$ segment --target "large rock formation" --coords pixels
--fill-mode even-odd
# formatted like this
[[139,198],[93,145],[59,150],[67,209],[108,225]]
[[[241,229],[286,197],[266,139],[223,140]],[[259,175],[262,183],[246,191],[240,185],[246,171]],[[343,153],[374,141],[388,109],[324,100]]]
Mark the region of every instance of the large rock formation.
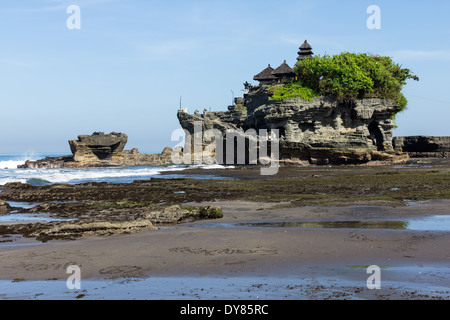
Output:
[[85,162],[83,163],[97,162],[100,160],[105,160],[118,163],[123,161],[123,151],[128,140],[128,136],[126,134],[113,132],[109,134],[105,134],[102,132],[96,132],[91,135],[82,135],[78,136],[78,140],[71,140],[69,143],[73,156],[73,160],[76,162]]
[[136,166],[159,166],[171,164],[172,149],[167,147],[161,154],[141,154],[137,148],[130,150],[124,150],[126,144],[128,139],[127,135],[122,133],[115,133],[105,134],[101,132],[97,132],[90,135],[80,135],[77,140],[70,140],[69,143],[73,156],[49,157],[36,161],[28,161],[23,165],[18,168],[71,168],[94,167]]
[[[394,150],[392,142],[394,123],[390,118],[397,107],[393,101],[380,99],[366,99],[349,102],[342,102],[331,96],[315,98],[309,102],[298,99],[286,100],[271,100],[267,88],[263,86],[246,93],[243,99],[236,99],[236,107],[229,107],[229,111],[223,112],[207,112],[192,115],[182,111],[178,111],[178,118],[181,126],[193,135],[195,122],[201,123],[202,131],[210,129],[219,129],[225,138],[227,129],[235,130],[266,129],[270,133],[273,129],[278,129],[280,138],[280,163],[317,164],[339,164],[362,163],[374,161],[404,162],[408,160],[408,156],[402,152]],[[207,142],[203,141],[205,147]]]
[[394,138],[393,143],[395,149],[399,151],[408,153],[412,157],[427,157],[446,158],[450,158],[450,137],[415,136],[409,136],[407,137],[398,137]]

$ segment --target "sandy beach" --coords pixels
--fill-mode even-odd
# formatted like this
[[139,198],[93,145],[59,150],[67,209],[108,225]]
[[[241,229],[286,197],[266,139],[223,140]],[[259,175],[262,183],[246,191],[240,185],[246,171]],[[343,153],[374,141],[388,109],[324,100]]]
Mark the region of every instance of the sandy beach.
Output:
[[[278,221],[289,222],[295,221],[392,220],[406,220],[420,217],[445,215],[449,213],[450,200],[430,200],[403,207],[391,207],[359,205],[331,207],[320,207],[280,208],[280,203],[258,203],[238,201],[215,203],[223,208],[224,219],[161,227],[158,231],[149,231],[106,237],[91,237],[73,241],[53,241],[43,244],[23,239],[10,245],[2,244],[0,256],[0,279],[12,280],[17,287],[32,280],[43,280],[55,283],[68,277],[66,270],[69,265],[76,265],[81,268],[83,280],[146,279],[158,278],[167,279],[190,277],[199,281],[211,277],[239,279],[234,281],[245,283],[250,277],[256,284],[271,279],[289,277],[292,288],[267,285],[265,290],[267,298],[283,296],[293,299],[450,299],[450,233],[443,231],[428,231],[350,228],[251,227],[238,223]],[[370,264],[381,267],[382,286],[381,290],[369,290],[366,285],[368,276],[366,269]],[[216,293],[205,291],[206,286],[197,289],[197,297],[210,298]],[[173,299],[184,298],[183,291],[173,287]],[[95,289],[83,291],[83,298],[95,297]],[[248,292],[260,291],[262,287],[247,285]],[[14,293],[5,292],[3,298],[14,298]],[[60,285],[61,297],[69,290]],[[156,290],[153,296],[147,293],[149,298],[158,298]],[[45,289],[41,289],[42,296],[45,300]]]

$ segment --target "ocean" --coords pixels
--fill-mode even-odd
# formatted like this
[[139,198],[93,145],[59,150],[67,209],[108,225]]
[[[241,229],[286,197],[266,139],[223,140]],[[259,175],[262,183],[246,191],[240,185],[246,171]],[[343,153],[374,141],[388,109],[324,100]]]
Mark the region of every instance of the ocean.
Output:
[[[89,182],[128,183],[138,180],[148,180],[153,177],[166,178],[181,178],[188,177],[187,175],[177,174],[164,175],[163,171],[177,171],[184,170],[190,167],[198,167],[206,169],[225,169],[226,167],[218,165],[202,166],[197,165],[193,166],[180,165],[176,165],[164,167],[152,167],[148,166],[138,167],[91,168],[84,168],[70,169],[66,168],[58,169],[18,169],[17,166],[25,163],[26,159],[32,161],[49,157],[63,156],[68,154],[48,153],[36,153],[34,154],[0,154],[0,186],[10,182],[16,182],[27,183],[39,186],[59,183],[72,184],[79,184]],[[224,179],[224,178],[216,176],[189,175],[189,178],[193,178]]]

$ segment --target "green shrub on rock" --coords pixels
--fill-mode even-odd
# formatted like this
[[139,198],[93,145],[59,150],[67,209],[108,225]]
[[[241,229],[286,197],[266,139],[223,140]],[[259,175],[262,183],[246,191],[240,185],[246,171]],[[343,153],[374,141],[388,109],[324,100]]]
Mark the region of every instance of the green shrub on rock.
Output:
[[272,95],[271,100],[287,100],[292,99],[299,98],[306,101],[311,101],[315,97],[319,95],[314,90],[301,84],[301,83],[297,81],[295,82],[290,82],[283,86],[269,86],[269,91]]
[[337,55],[317,56],[299,61],[294,69],[298,79],[283,86],[268,86],[272,95],[271,100],[284,100],[298,98],[310,102],[314,97],[332,95],[343,101],[351,101],[356,99],[373,98],[389,99],[395,101],[398,107],[393,116],[406,108],[407,100],[401,91],[409,78],[418,81],[420,79],[409,70],[393,62],[393,58],[369,54],[357,54],[345,52]]
[[345,52],[340,54],[332,56],[328,55],[320,56],[316,56],[312,58],[299,61],[294,69],[298,76],[299,82],[304,86],[316,91],[321,95],[334,95],[340,99],[350,101],[355,99],[370,98],[375,98],[390,99],[396,102],[399,107],[397,112],[402,111],[406,107],[407,101],[401,92],[403,87],[408,79],[419,80],[417,76],[413,75],[409,69],[403,68],[399,65],[393,62],[392,58],[388,57],[369,54],[357,54]]

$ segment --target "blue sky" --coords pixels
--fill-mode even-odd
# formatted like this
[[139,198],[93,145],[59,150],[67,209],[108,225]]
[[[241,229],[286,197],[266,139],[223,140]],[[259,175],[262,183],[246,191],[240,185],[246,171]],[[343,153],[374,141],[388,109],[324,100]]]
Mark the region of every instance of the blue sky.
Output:
[[[344,51],[388,55],[420,77],[421,82],[409,81],[404,92],[409,101],[408,109],[398,117],[395,135],[450,135],[448,120],[450,116],[450,50],[449,1],[355,0],[263,1],[217,1],[79,0],[6,0],[0,2],[0,153],[57,152],[70,153],[67,140],[97,131],[126,133],[129,137],[128,149],[138,147],[141,152],[159,152],[166,146],[175,146],[170,134],[179,127],[176,114],[180,101],[190,111],[208,109],[222,112],[232,101],[233,96],[242,96],[243,82],[255,83],[252,78],[269,64],[276,67],[286,59],[291,66],[295,63],[299,46],[306,38],[317,54],[334,54]],[[81,30],[69,30],[66,25],[68,5],[78,5],[81,10]],[[381,10],[381,30],[369,30],[365,23],[370,15],[365,12],[369,5],[378,5]]]

